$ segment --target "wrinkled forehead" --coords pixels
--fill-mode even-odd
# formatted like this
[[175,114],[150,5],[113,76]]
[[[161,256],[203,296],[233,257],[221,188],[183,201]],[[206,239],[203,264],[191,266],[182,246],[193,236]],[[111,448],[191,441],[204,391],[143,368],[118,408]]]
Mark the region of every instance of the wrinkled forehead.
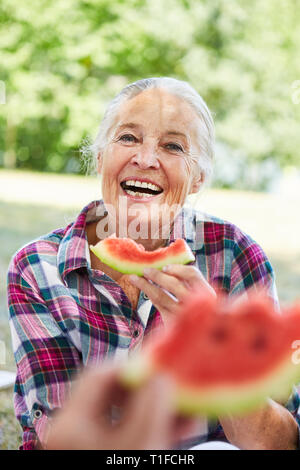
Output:
[[196,142],[198,138],[199,126],[201,126],[201,121],[192,107],[187,102],[163,89],[149,89],[130,99],[124,102],[120,108],[113,126],[116,129],[124,124],[133,122],[141,126],[149,132],[158,134],[169,131],[170,129],[185,133],[190,139]]

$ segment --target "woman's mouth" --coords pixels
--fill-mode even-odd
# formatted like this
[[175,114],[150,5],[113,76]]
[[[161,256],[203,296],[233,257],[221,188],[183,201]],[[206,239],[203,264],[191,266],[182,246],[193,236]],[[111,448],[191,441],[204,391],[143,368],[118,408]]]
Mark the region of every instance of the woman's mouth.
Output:
[[130,179],[126,179],[120,183],[122,189],[128,196],[133,197],[139,199],[149,199],[162,193],[163,189],[155,183],[144,180]]

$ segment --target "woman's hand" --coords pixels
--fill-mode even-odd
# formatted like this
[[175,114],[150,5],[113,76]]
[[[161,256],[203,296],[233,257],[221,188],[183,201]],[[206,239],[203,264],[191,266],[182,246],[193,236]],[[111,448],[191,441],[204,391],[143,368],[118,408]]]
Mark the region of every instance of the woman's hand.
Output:
[[195,266],[173,265],[169,265],[161,271],[151,268],[144,269],[144,277],[140,277],[133,275],[130,276],[130,281],[148,296],[151,301],[159,311],[165,321],[177,313],[181,303],[193,288],[200,285],[204,288],[210,291],[212,295],[216,295],[214,290],[208,283],[200,271]]

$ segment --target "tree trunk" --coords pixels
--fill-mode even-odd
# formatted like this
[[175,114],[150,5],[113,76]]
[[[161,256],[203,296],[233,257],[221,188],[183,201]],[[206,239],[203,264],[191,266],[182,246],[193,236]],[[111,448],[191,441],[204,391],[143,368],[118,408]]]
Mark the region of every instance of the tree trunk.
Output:
[[5,143],[4,164],[4,168],[8,169],[12,169],[16,168],[16,148],[15,150],[16,144],[16,127],[8,115],[7,119],[6,134],[5,139]]

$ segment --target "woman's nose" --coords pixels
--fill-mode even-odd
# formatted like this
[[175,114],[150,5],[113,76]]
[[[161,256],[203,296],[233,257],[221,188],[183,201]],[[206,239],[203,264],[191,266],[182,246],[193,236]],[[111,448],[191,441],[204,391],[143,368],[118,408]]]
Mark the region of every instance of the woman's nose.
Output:
[[159,168],[160,165],[159,162],[158,156],[155,148],[151,146],[145,146],[141,148],[137,151],[137,152],[133,157],[131,162],[137,165],[142,169],[153,168]]

